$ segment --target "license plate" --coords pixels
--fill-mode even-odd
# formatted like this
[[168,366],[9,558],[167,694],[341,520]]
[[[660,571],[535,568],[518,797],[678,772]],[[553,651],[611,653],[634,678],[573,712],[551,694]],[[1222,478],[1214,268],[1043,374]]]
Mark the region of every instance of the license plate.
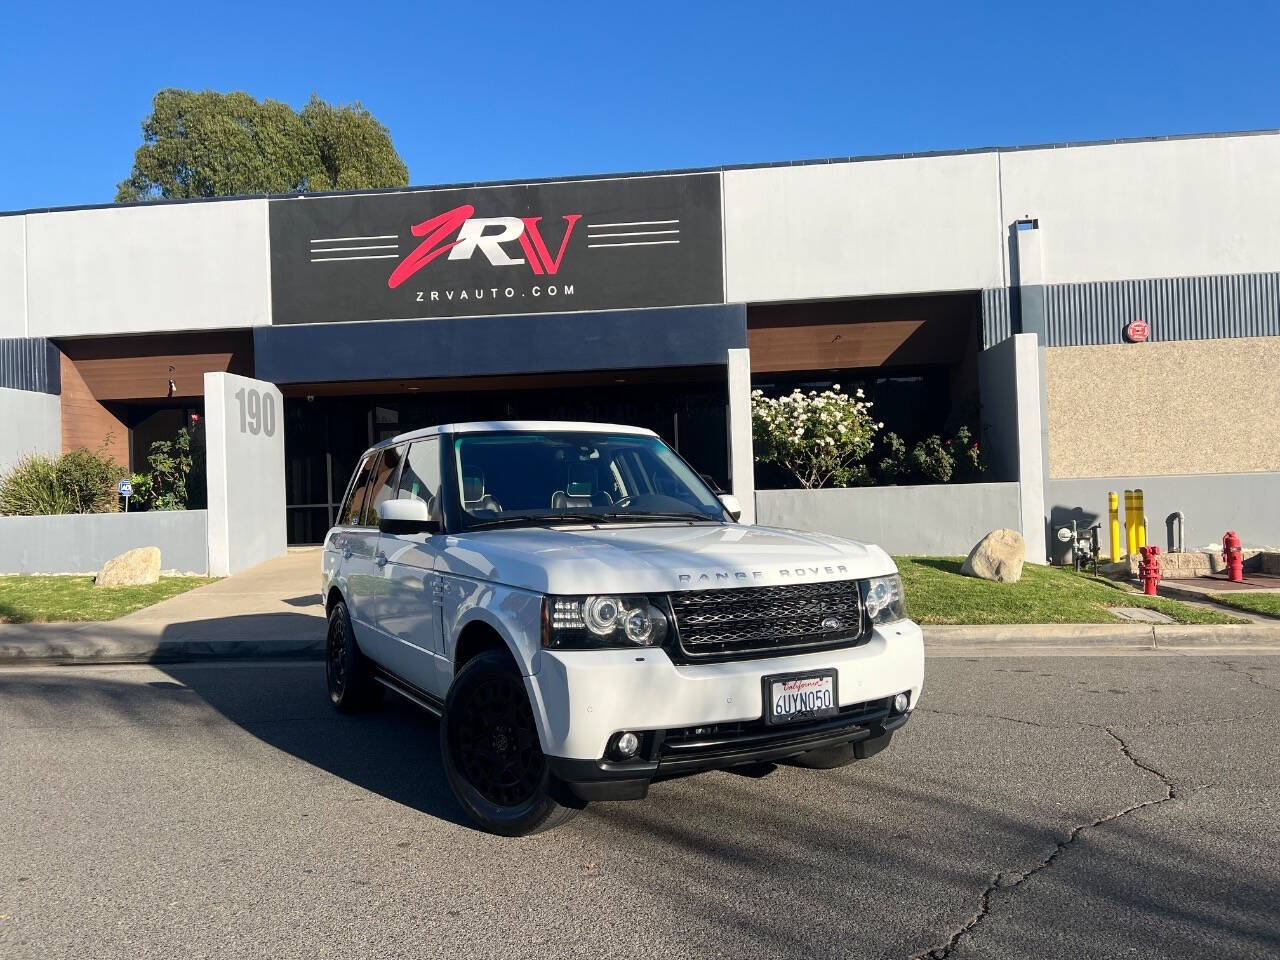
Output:
[[836,670],[825,670],[804,673],[768,676],[763,679],[765,707],[764,716],[767,724],[783,724],[835,715],[838,711],[838,695]]

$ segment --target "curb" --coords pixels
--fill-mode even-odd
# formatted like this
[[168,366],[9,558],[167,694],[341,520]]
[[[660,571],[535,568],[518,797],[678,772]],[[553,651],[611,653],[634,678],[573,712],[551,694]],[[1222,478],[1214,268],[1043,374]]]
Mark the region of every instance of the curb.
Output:
[[1225,648],[1274,649],[1280,653],[1280,623],[1202,625],[1172,624],[1065,624],[924,626],[923,631],[927,650],[939,653],[962,649],[1012,652],[1012,648],[1038,650],[1074,650],[1093,651],[1218,649]]

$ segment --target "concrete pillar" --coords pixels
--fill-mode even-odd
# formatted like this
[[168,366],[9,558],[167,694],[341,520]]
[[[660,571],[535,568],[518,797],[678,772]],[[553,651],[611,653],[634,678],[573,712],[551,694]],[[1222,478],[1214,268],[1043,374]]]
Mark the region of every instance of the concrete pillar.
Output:
[[1047,563],[1045,492],[1045,476],[1047,427],[1042,386],[1042,351],[1035,335],[1023,333],[1014,336],[1014,371],[1017,400],[1017,450],[1023,535],[1025,540],[1027,562]]
[[1041,240],[1042,233],[1037,219],[1026,218],[1011,224],[1011,246],[1013,254],[1011,265],[1011,291],[1019,321],[1016,326],[1017,332],[1037,335],[1041,343],[1045,343],[1046,327],[1044,274]]
[[754,523],[756,514],[751,411],[751,377],[749,348],[732,348],[727,351],[728,419],[730,480],[732,494],[739,500],[742,508],[741,523]]
[[224,577],[286,553],[284,429],[283,394],[271,383],[226,373],[204,374],[208,501],[209,573]]
[[983,351],[979,358],[983,441],[990,480],[997,482],[1018,482],[1020,498],[1020,528],[1025,538],[1028,562],[1042,563],[1047,559],[1045,536],[1045,482],[1047,458],[1047,417],[1044,404],[1043,377],[1043,351],[1034,334],[1017,334]]

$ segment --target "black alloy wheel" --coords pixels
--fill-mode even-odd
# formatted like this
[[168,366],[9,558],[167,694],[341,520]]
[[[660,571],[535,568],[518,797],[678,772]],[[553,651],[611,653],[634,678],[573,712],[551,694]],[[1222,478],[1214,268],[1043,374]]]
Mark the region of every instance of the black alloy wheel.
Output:
[[346,603],[338,600],[330,610],[326,639],[326,678],[330,701],[341,712],[353,712],[370,706],[380,700],[382,688],[373,678],[372,664],[359,649]]
[[518,676],[513,673],[490,675],[478,683],[461,707],[457,723],[452,725],[453,747],[463,775],[486,799],[500,806],[511,807],[527,802],[535,793],[544,773],[546,762],[539,745],[532,711]]
[[520,675],[509,653],[492,649],[472,658],[458,673],[449,690],[441,723],[441,750],[447,778],[458,802],[483,829],[506,836],[522,836],[546,830],[572,817],[584,804],[567,795],[551,775],[541,747],[533,712]]

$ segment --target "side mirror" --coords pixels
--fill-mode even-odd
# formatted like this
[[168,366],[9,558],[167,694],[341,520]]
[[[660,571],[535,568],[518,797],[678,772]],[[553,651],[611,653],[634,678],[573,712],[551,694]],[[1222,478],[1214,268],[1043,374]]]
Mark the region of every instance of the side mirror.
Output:
[[734,521],[739,521],[742,513],[742,507],[735,495],[722,493],[718,496],[721,502]]
[[441,526],[439,520],[431,518],[427,503],[417,499],[396,499],[384,501],[378,508],[379,520],[379,530],[384,533],[396,535],[409,535],[423,533],[440,533]]

